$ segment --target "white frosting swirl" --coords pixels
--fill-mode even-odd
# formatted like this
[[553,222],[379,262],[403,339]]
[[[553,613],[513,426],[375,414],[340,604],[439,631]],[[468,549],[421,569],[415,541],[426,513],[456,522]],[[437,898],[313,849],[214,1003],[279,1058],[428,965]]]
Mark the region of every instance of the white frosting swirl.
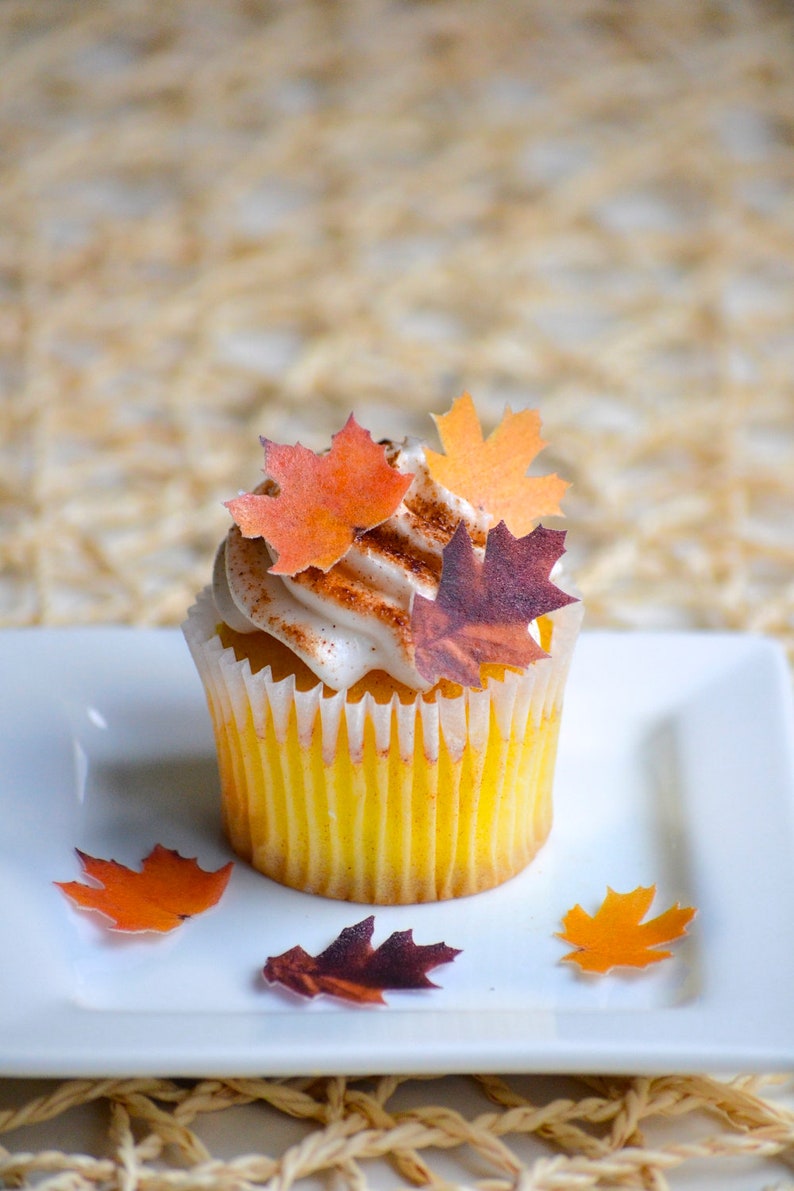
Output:
[[269,574],[274,558],[263,538],[246,539],[234,525],[217,553],[212,587],[219,615],[233,629],[243,633],[264,630],[287,645],[328,687],[346,690],[371,670],[383,670],[412,689],[425,690],[431,685],[415,669],[410,632],[410,610],[415,592],[435,599],[441,572],[442,552],[459,522],[464,523],[478,552],[482,556],[490,518],[434,481],[428,470],[421,442],[409,438],[403,445],[386,444],[388,461],[403,474],[414,473],[414,479],[396,512],[381,525],[359,536],[343,559],[325,573],[313,567],[292,577]]

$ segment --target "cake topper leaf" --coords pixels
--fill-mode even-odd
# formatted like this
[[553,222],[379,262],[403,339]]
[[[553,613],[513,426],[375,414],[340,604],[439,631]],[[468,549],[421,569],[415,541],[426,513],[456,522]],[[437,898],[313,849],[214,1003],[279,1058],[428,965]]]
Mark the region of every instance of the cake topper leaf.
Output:
[[233,866],[232,862],[213,872],[204,871],[193,858],[184,858],[177,852],[157,844],[143,861],[140,873],[112,860],[98,859],[76,849],[85,874],[98,884],[90,885],[77,881],[54,883],[74,902],[84,908],[98,911],[110,919],[113,929],[128,932],[155,931],[168,933],[188,918],[204,911],[217,903],[225,890]]
[[524,537],[515,538],[502,521],[488,533],[484,560],[479,560],[462,522],[443,551],[442,575],[435,601],[417,594],[413,602],[411,626],[417,671],[431,684],[444,677],[467,687],[480,687],[480,664],[489,662],[522,668],[547,655],[529,633],[529,624],[539,616],[576,601],[549,581],[550,571],[564,551],[565,532],[538,527]]
[[413,478],[389,466],[383,445],[376,444],[351,414],[343,429],[333,436],[330,450],[319,455],[301,445],[283,446],[263,438],[266,476],[278,486],[278,494],[247,493],[225,503],[246,538],[263,537],[277,554],[277,562],[269,569],[272,574],[293,575],[311,566],[326,571],[341,559],[358,536],[382,523],[397,509]]
[[677,903],[658,916],[646,922],[641,921],[649,909],[656,893],[656,886],[639,887],[628,893],[617,893],[608,886],[606,896],[595,915],[591,916],[578,904],[562,918],[563,931],[556,936],[575,946],[576,950],[562,957],[563,961],[576,963],[583,971],[604,973],[616,966],[644,967],[672,956],[670,950],[658,950],[658,944],[670,942],[686,934],[686,927],[697,911],[693,908],[681,906]]
[[555,474],[533,477],[526,474],[528,466],[546,443],[540,436],[540,417],[536,410],[522,410],[514,415],[508,406],[499,425],[484,439],[473,401],[469,393],[464,393],[445,415],[434,416],[445,455],[426,449],[425,456],[432,477],[450,491],[464,498],[477,509],[491,514],[493,523],[503,520],[516,536],[527,534],[539,518],[561,514],[560,501],[569,484]]
[[444,944],[418,945],[414,943],[411,930],[393,932],[376,950],[371,944],[375,918],[371,916],[354,925],[343,929],[334,941],[319,956],[311,956],[299,945],[277,956],[268,958],[262,973],[269,983],[277,983],[307,998],[325,994],[357,1003],[384,1003],[382,992],[386,990],[425,989],[438,987],[427,978],[428,970],[453,960],[461,952]]

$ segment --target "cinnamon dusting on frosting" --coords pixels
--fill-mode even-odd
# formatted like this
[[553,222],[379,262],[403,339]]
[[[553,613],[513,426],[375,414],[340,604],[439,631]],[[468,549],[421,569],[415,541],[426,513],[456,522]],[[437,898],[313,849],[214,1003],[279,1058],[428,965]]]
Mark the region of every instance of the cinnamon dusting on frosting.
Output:
[[374,618],[398,633],[406,640],[410,624],[410,616],[407,612],[370,585],[361,581],[342,561],[326,573],[312,567],[293,577],[291,581],[301,588],[310,588],[316,596],[328,602],[330,614],[334,608],[352,610],[366,618]]
[[[440,500],[422,493],[411,493],[410,489],[404,503],[417,522],[421,522],[425,535],[442,549],[448,544],[461,518],[457,516]],[[473,528],[469,532],[475,545],[484,547],[487,533]]]
[[431,584],[437,583],[441,570],[441,556],[426,552],[419,544],[413,544],[411,549],[407,549],[405,536],[396,530],[388,521],[367,532],[360,540],[360,544],[370,557],[376,556],[397,566],[405,567],[412,574]]
[[315,653],[321,642],[320,635],[297,623],[286,620],[284,618],[274,617],[271,623],[271,635],[281,640],[300,656],[309,653]]

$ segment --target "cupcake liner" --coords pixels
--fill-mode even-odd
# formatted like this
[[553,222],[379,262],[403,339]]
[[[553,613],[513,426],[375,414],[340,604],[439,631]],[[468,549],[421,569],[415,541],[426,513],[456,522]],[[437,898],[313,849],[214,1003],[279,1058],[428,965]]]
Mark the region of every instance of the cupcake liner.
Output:
[[422,697],[403,704],[395,694],[388,703],[378,703],[370,693],[353,703],[344,691],[330,692],[319,682],[309,690],[298,690],[293,676],[276,681],[267,667],[256,672],[217,636],[218,615],[209,587],[191,609],[183,629],[205,689],[217,744],[225,828],[235,851],[266,875],[287,885],[320,895],[373,904],[431,901],[466,895],[500,883],[524,868],[546,838],[551,824],[551,793],[562,700],[571,656],[582,618],[581,603],[553,612],[551,654],[520,673],[508,672],[481,691],[466,689],[456,696]]

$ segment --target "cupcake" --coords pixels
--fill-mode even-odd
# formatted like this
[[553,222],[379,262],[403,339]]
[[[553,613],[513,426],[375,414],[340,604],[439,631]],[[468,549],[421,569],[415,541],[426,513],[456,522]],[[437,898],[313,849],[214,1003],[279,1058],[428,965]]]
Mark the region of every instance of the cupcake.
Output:
[[500,427],[484,442],[471,398],[465,395],[437,422],[446,454],[433,453],[417,440],[377,443],[351,418],[323,455],[263,440],[266,477],[258,489],[227,502],[233,522],[217,553],[212,583],[199,596],[182,627],[205,689],[217,744],[224,827],[234,851],[263,874],[285,885],[314,894],[370,904],[416,903],[465,896],[500,884],[525,868],[546,839],[552,822],[552,784],[565,682],[581,618],[581,606],[560,576],[565,534],[533,522],[556,512],[565,484],[555,476],[526,477],[527,463],[542,444],[536,412],[506,413]]

